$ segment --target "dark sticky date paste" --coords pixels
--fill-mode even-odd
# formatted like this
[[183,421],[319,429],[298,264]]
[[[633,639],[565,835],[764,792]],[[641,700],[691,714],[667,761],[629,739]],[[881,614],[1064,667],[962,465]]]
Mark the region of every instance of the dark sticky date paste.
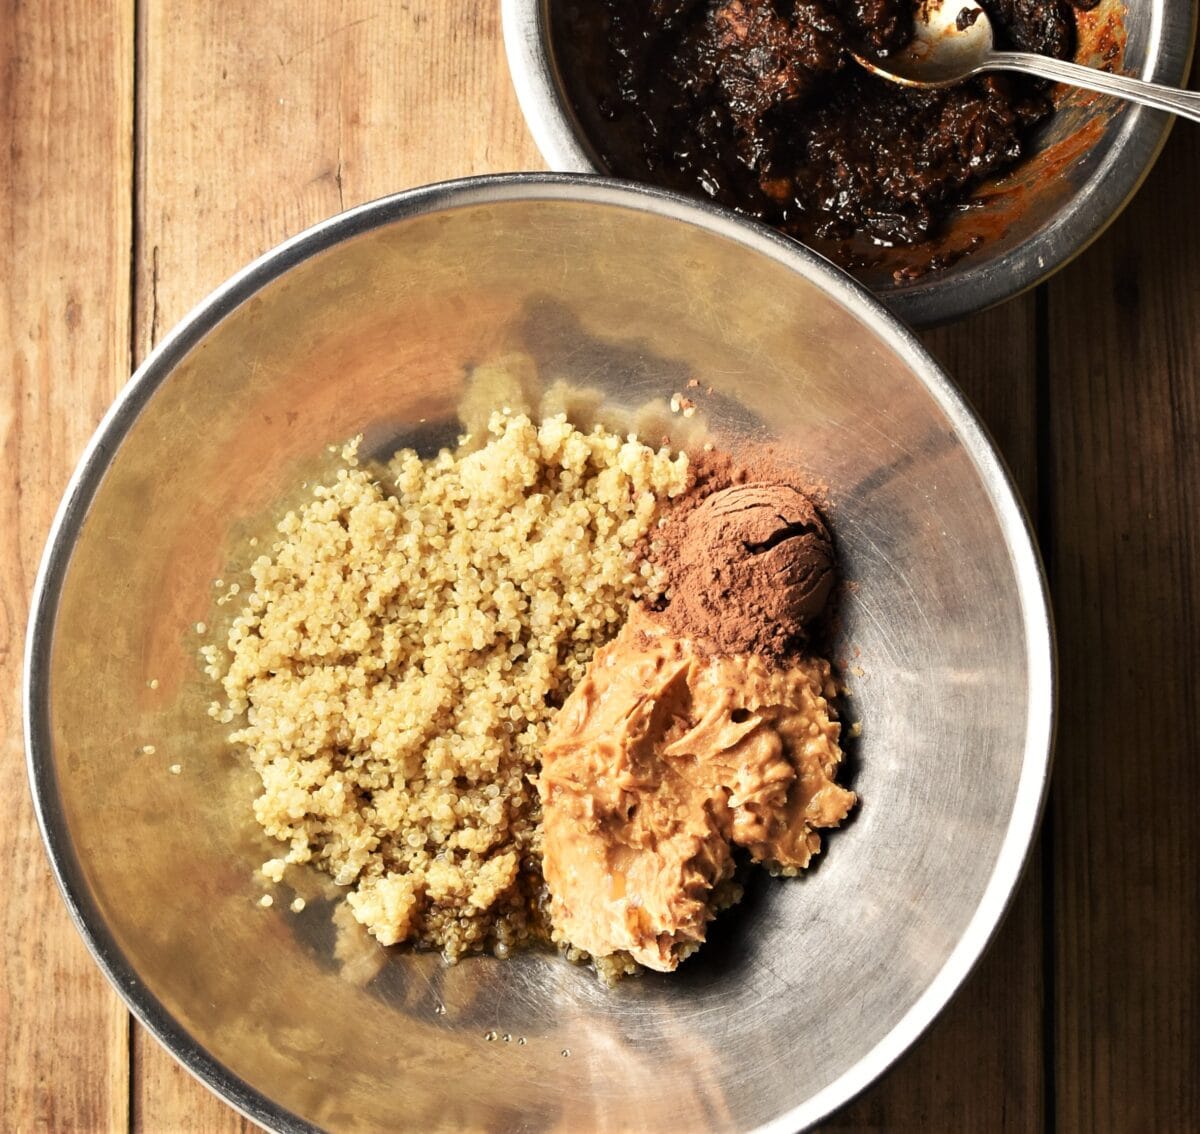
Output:
[[[850,263],[852,245],[906,246],[936,238],[943,222],[980,181],[1017,163],[1031,132],[1053,109],[1044,84],[1004,73],[978,77],[944,90],[914,90],[869,75],[846,56],[846,44],[859,43],[885,58],[912,37],[913,0],[571,0],[560,7],[555,45],[585,129],[611,173],[705,196],[759,219]],[[998,45],[1065,58],[1075,53],[1075,16],[1067,0],[980,0],[993,23]]]

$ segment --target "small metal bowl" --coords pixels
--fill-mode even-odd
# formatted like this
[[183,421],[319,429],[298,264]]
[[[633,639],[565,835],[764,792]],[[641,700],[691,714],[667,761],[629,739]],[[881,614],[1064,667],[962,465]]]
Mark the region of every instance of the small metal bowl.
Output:
[[[1007,907],[1035,831],[1048,773],[1053,711],[1052,642],[1042,577],[1024,516],[995,453],[960,395],[911,333],[847,276],[799,245],[723,211],[667,193],[585,177],[513,175],[418,189],[337,215],[272,251],[217,290],[158,345],[110,410],[74,474],[51,533],[33,598],[25,672],[26,740],[35,805],[54,869],[80,933],[133,1011],[188,1069],[253,1119],[272,1130],[793,1130],[818,1120],[884,1072],[932,1021],[975,964]],[[846,775],[862,804],[802,879],[752,881],[744,904],[715,923],[709,944],[672,975],[649,974],[606,990],[591,972],[542,951],[447,966],[437,956],[384,949],[339,917],[340,894],[324,876],[295,867],[264,909],[256,869],[280,850],[252,822],[258,782],[205,711],[213,695],[197,650],[238,608],[217,599],[271,540],[273,522],[321,466],[329,443],[361,434],[365,453],[454,443],[467,368],[515,350],[612,410],[663,405],[651,437],[705,428],[717,445],[765,441],[795,455],[797,480],[826,484],[843,573],[850,582],[833,651],[862,736],[848,739]],[[695,416],[671,415],[665,404],[695,376]],[[290,913],[293,887],[308,904]]]
[[[919,258],[934,256],[951,259],[950,265],[911,279],[897,278],[896,272],[915,259],[912,250],[881,250],[878,262],[852,272],[897,315],[914,326],[932,326],[992,306],[1042,281],[1086,248],[1116,217],[1138,189],[1160,151],[1174,119],[1163,113],[1081,91],[1059,88],[1057,114],[1037,133],[1030,155],[1005,176],[980,186],[969,206],[955,213],[936,242],[920,249]],[[574,101],[587,98],[579,75],[569,67],[570,50],[555,37],[561,13],[580,0],[502,0],[503,30],[509,66],[518,98],[534,140],[551,169],[582,173],[609,173],[587,135]],[[1118,0],[1103,0],[1094,10],[1080,13],[1079,62],[1099,66],[1119,51],[1125,72],[1145,79],[1179,86],[1186,82],[1196,24],[1195,0],[1152,0],[1127,7]]]

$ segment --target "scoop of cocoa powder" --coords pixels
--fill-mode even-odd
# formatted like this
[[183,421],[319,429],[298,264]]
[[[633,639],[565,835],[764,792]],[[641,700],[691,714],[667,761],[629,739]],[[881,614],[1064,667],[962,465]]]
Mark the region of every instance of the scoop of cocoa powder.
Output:
[[809,497],[791,485],[756,481],[730,486],[705,497],[698,505],[670,518],[658,536],[662,550],[656,558],[666,574],[671,597],[660,615],[673,634],[704,641],[721,654],[752,652],[778,659],[804,637],[807,626],[823,611],[835,582],[834,552],[829,530]]

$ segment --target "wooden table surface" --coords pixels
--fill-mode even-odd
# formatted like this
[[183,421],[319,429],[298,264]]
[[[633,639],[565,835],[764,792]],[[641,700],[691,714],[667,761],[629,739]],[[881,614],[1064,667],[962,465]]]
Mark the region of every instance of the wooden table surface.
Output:
[[[0,17],[0,79],[8,172],[0,186],[4,232],[0,340],[7,355],[0,405],[4,465],[0,490],[0,654],[4,750],[0,766],[0,1130],[228,1131],[250,1126],[181,1070],[132,1020],[73,930],[46,863],[25,782],[18,688],[28,596],[53,510],[84,444],[124,380],[166,329],[236,268],[314,221],[387,192],[457,175],[543,167],[518,111],[505,68],[496,0],[222,0],[5,0]],[[1133,204],[1099,242],[1046,285],[991,312],[925,336],[994,432],[1036,520],[1053,593],[1061,661],[1059,741],[1050,805],[1037,852],[1010,916],[985,960],[933,1029],[890,1075],[830,1122],[851,1129],[1200,1131],[1200,229],[1194,215],[1200,181],[1200,131],[1181,124]]]

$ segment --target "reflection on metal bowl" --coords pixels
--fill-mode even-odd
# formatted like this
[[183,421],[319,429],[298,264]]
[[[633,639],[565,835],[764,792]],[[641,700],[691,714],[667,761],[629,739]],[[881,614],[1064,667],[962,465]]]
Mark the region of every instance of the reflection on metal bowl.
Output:
[[[194,1074],[271,1129],[792,1129],[819,1119],[887,1069],[933,1019],[978,959],[1008,904],[1035,830],[1046,780],[1052,727],[1052,644],[1041,576],[1023,515],[992,448],[953,387],[908,331],[845,275],[795,244],[710,207],[593,178],[520,175],[432,186],[358,208],[311,229],[255,263],[210,297],[162,342],[115,404],[77,470],[55,523],[36,590],[28,644],[26,733],[34,797],[55,870],[82,935],[133,1010]],[[849,743],[848,778],[863,804],[808,877],[753,885],[744,905],[716,925],[711,943],[674,976],[649,975],[606,990],[590,972],[549,954],[473,959],[447,969],[437,957],[381,948],[338,912],[337,889],[320,874],[296,880],[307,906],[261,908],[254,870],[275,852],[251,818],[256,784],[205,712],[212,690],[202,673],[195,624],[212,617],[214,584],[324,457],[327,443],[362,433],[367,450],[451,440],[466,367],[508,349],[531,354],[543,373],[600,391],[613,407],[669,396],[691,375],[714,389],[685,427],[704,426],[718,445],[771,440],[795,454],[798,480],[826,482],[843,570],[851,582],[835,650],[862,735]]]

